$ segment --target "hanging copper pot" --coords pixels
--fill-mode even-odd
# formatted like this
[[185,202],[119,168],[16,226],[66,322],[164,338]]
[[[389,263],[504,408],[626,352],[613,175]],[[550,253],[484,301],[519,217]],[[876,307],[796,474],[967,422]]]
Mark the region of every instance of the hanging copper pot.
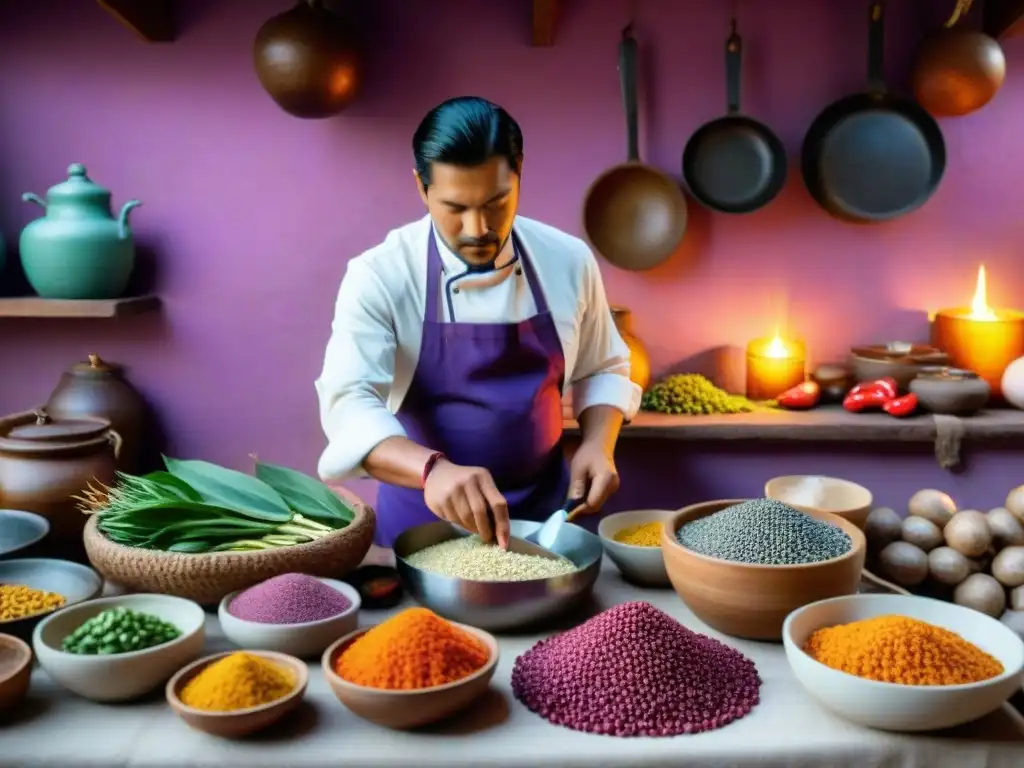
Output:
[[966,28],[959,20],[970,10],[972,0],[958,0],[952,16],[941,31],[927,40],[919,51],[912,76],[912,84],[916,99],[928,112],[937,117],[962,116],[980,109],[990,101],[1002,86],[1006,76],[1006,60],[1002,47],[996,39],[979,31]]
[[301,0],[293,8],[268,20],[258,31],[254,46],[254,66],[261,85],[282,109],[293,116],[310,119],[331,117],[346,108],[356,96],[362,80],[362,66],[353,28],[334,12],[325,8],[321,0]]

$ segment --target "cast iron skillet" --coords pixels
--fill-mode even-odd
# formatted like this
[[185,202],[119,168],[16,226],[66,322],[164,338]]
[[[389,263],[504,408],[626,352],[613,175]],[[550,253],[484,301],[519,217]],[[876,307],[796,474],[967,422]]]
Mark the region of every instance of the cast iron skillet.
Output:
[[784,186],[787,175],[787,161],[784,146],[776,134],[764,124],[739,114],[742,64],[742,42],[733,19],[732,32],[726,43],[727,115],[703,125],[687,142],[682,159],[682,172],[690,192],[700,203],[712,210],[727,213],[747,213],[759,209],[774,199]]
[[619,268],[635,271],[651,269],[667,259],[679,249],[686,231],[688,217],[687,202],[677,182],[656,168],[641,162],[639,155],[638,104],[636,63],[637,45],[630,25],[623,30],[619,50],[619,71],[627,124],[628,160],[605,171],[592,183],[586,195],[583,210],[583,223],[588,240],[600,255]]
[[869,92],[849,96],[827,107],[813,122],[804,140],[802,151],[802,168],[805,184],[812,197],[835,218],[858,223],[884,222],[910,213],[926,203],[940,184],[946,165],[946,150],[943,135],[937,123],[917,102],[890,94],[886,89],[884,74],[884,9],[881,0],[870,2],[869,31]]

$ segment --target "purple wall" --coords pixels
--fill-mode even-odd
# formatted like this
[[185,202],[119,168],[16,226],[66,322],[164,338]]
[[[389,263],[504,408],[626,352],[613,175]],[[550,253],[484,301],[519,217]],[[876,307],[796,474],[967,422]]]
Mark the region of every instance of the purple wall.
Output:
[[[504,104],[521,122],[527,139],[523,213],[578,233],[581,196],[592,177],[624,156],[624,142],[614,47],[631,5],[625,0],[569,1],[555,48],[528,48],[528,5],[521,0],[377,0],[367,3],[372,72],[362,101],[342,118],[309,123],[283,115],[260,89],[251,68],[251,42],[261,22],[288,5],[287,0],[181,0],[185,26],[179,43],[144,45],[92,2],[5,3],[0,15],[0,223],[9,245],[36,211],[18,199],[26,189],[41,193],[78,160],[121,201],[136,196],[146,204],[133,215],[138,238],[158,255],[164,314],[121,322],[3,321],[0,325],[0,412],[41,403],[64,367],[93,351],[124,363],[166,420],[175,452],[241,466],[250,452],[311,471],[322,445],[313,387],[329,328],[333,298],[347,258],[380,241],[387,230],[422,214],[410,175],[409,136],[425,109],[456,93],[479,93]],[[979,260],[988,265],[992,304],[1018,304],[1024,281],[1019,183],[1024,176],[1024,79],[1024,39],[1006,43],[1011,75],[998,99],[976,116],[944,122],[951,162],[942,188],[924,211],[891,225],[866,229],[833,222],[813,205],[797,176],[769,209],[738,219],[695,212],[686,256],[648,275],[604,269],[610,298],[636,309],[635,330],[649,344],[656,371],[675,367],[709,347],[740,344],[783,323],[806,339],[816,361],[839,357],[852,342],[925,336],[925,310],[969,301]],[[993,453],[959,479],[938,470],[925,447],[911,457],[887,460],[839,454],[684,453],[678,446],[628,443],[619,451],[626,482],[615,507],[634,503],[675,504],[701,497],[753,493],[775,471],[831,471],[869,482],[882,501],[898,505],[919,485],[938,485],[961,495],[965,504],[988,506],[1024,477],[1010,474],[1011,458]],[[741,6],[747,56],[745,107],[777,129],[794,156],[806,126],[822,106],[864,83],[864,3],[811,0],[746,0]],[[647,72],[645,158],[675,173],[687,134],[724,110],[722,51],[730,3],[648,0],[639,3],[638,29]],[[905,73],[912,44],[924,30],[909,0],[892,0],[888,41],[891,74]]]

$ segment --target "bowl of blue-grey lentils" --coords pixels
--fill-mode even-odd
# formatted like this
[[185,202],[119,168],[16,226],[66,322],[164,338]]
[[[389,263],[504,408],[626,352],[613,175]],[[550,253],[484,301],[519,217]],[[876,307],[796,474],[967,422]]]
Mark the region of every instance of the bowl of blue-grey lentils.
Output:
[[785,617],[794,610],[815,601],[857,593],[865,560],[866,543],[863,532],[854,524],[830,513],[813,510],[802,511],[773,499],[736,499],[711,501],[685,507],[668,518],[663,531],[662,550],[668,575],[675,591],[697,617],[711,628],[727,635],[749,639],[780,641]]

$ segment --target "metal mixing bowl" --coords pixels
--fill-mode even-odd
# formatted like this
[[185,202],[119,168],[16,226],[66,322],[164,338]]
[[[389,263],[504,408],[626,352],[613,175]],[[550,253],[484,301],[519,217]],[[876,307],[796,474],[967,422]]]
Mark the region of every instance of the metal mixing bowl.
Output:
[[[590,593],[600,571],[603,548],[599,537],[573,524],[565,524],[560,532],[554,551],[572,561],[580,570],[551,578],[517,582],[473,581],[428,572],[410,565],[406,560],[409,555],[430,546],[465,534],[446,522],[438,521],[412,528],[402,533],[394,543],[396,566],[406,591],[419,603],[448,619],[491,631],[513,630],[551,620],[579,605]],[[541,523],[512,520],[511,535],[522,538],[537,530]]]

